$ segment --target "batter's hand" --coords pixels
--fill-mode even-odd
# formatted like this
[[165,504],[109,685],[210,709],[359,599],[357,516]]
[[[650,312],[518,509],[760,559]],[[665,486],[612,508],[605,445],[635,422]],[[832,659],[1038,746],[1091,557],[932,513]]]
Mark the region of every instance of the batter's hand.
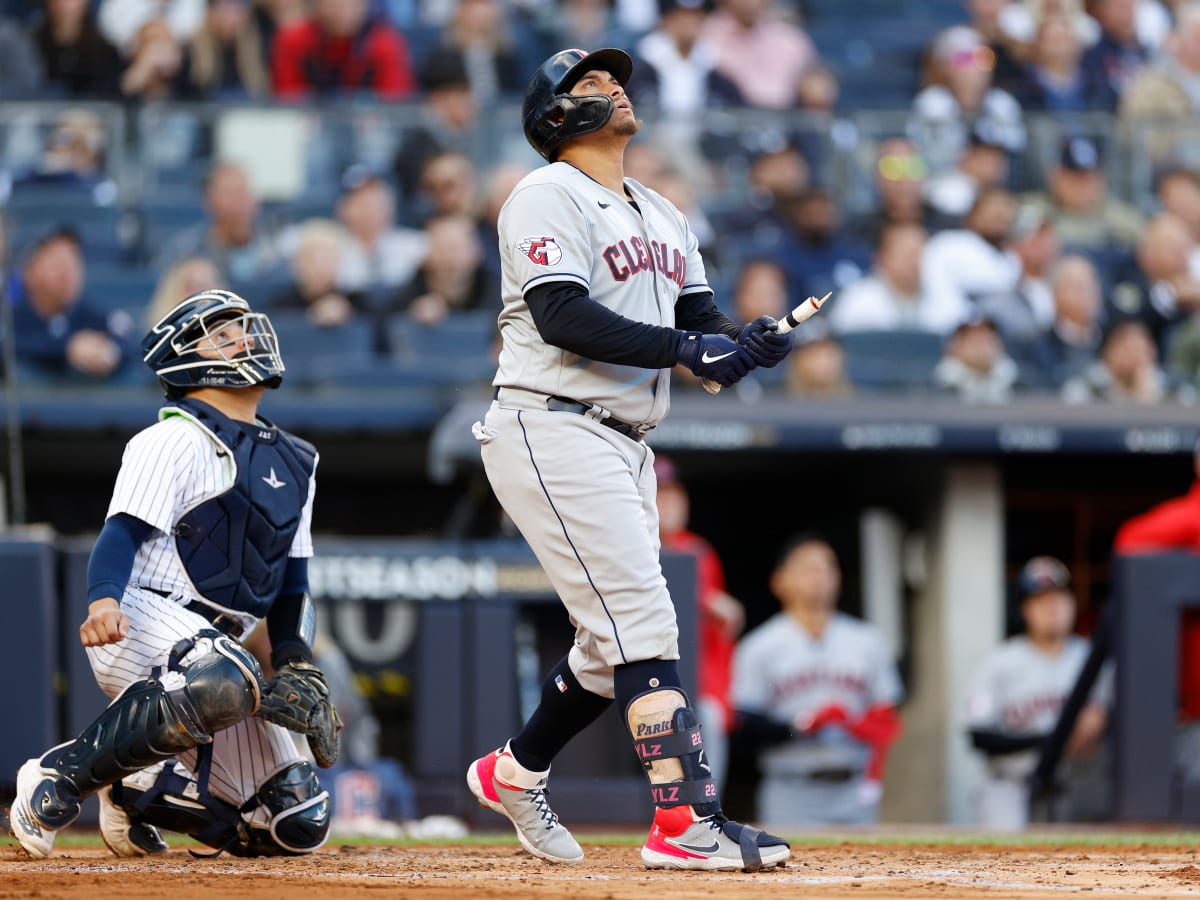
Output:
[[746,349],[740,346],[727,336],[694,332],[684,332],[678,344],[677,357],[679,362],[700,378],[710,380],[725,388],[734,384],[755,367],[754,361]]
[[743,326],[736,342],[745,348],[757,366],[767,368],[774,367],[784,360],[793,347],[793,338],[791,332],[783,333],[778,332],[778,323],[773,317],[763,315]]
[[89,605],[89,615],[80,627],[80,637],[83,647],[96,647],[118,642],[124,639],[129,633],[130,623],[121,609],[117,600],[111,597],[97,600]]

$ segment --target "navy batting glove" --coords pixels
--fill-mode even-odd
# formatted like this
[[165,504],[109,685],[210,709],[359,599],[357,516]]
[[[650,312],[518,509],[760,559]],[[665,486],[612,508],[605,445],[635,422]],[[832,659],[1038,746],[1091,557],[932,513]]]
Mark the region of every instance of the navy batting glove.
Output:
[[784,360],[793,347],[792,333],[780,334],[777,329],[778,325],[774,318],[764,315],[743,326],[739,334],[737,343],[745,348],[757,366],[765,368],[774,367]]
[[754,362],[746,348],[740,346],[727,336],[694,332],[684,332],[678,344],[678,362],[686,367],[695,375],[715,382],[723,387],[732,386],[754,368]]

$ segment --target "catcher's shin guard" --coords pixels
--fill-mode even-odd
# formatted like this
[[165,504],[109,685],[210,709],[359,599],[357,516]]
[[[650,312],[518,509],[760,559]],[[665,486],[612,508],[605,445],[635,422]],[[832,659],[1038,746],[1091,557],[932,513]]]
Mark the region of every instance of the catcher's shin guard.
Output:
[[181,642],[171,651],[172,668],[159,679],[152,678],[130,684],[79,737],[50,751],[41,760],[42,767],[56,772],[83,798],[131,773],[211,741],[214,733],[233,725],[255,712],[260,700],[261,671],[256,660],[245,648],[215,631],[204,631],[195,637]]

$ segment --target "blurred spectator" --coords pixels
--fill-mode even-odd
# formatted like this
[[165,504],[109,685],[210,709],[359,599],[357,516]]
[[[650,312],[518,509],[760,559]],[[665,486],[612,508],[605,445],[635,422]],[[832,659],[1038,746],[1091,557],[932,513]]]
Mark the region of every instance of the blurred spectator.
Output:
[[1195,251],[1195,244],[1184,222],[1169,212],[1160,212],[1147,225],[1138,245],[1134,259],[1114,280],[1109,296],[1108,318],[1114,321],[1125,318],[1137,318],[1148,326],[1160,351],[1165,351],[1170,341],[1170,330],[1179,322],[1200,310],[1200,282],[1191,274],[1191,260]]
[[1013,341],[1014,354],[1031,382],[1038,386],[1057,390],[1068,380],[1081,372],[1097,358],[1101,340],[1101,320],[1103,300],[1100,282],[1094,264],[1084,256],[1070,255],[1061,258],[1051,268],[1048,278],[1054,305],[1054,320],[1046,332],[1030,340]]
[[127,98],[142,101],[164,101],[172,99],[183,61],[183,49],[162,19],[150,19],[137,31],[128,51],[129,62],[121,76],[120,91]]
[[314,0],[311,17],[280,28],[271,50],[271,66],[274,89],[279,98],[294,100],[315,96],[326,97],[366,92],[379,99],[398,100],[409,96],[416,88],[407,43],[402,34],[385,21],[371,16],[368,0]]
[[463,215],[450,214],[432,218],[425,226],[428,250],[412,280],[398,294],[395,307],[421,324],[434,324],[456,311],[493,308],[498,314],[500,306],[500,284],[483,264],[483,252],[473,218]]
[[342,195],[337,206],[337,219],[346,230],[348,239],[342,250],[337,283],[342,290],[353,292],[378,292],[394,290],[403,286],[413,277],[426,251],[426,238],[420,231],[397,226],[394,192],[381,174],[357,163],[345,172],[342,179]]
[[959,222],[972,206],[980,189],[986,186],[1006,186],[1009,173],[1009,160],[1006,148],[983,122],[971,129],[970,136],[954,168],[931,176],[925,186],[925,198],[931,207],[948,220]]
[[271,82],[264,53],[264,43],[251,7],[251,0],[209,0],[206,17],[186,50],[179,81],[179,98],[191,100],[228,100],[233,101],[262,98],[269,93]]
[[875,195],[866,209],[848,220],[847,230],[857,240],[871,247],[879,247],[883,229],[892,224],[921,224],[931,233],[952,224],[926,202],[929,168],[912,139],[900,135],[882,138],[877,147],[872,174]]
[[260,215],[260,204],[245,170],[237,163],[216,163],[209,174],[205,190],[204,205],[207,220],[175,233],[167,238],[157,256],[155,266],[161,269],[186,256],[207,256],[216,263],[225,282],[242,283],[269,278],[282,274],[283,260],[276,236],[263,225]]
[[160,321],[163,316],[186,298],[197,292],[226,286],[217,267],[212,260],[202,256],[194,256],[181,259],[168,268],[160,278],[146,311],[145,326],[147,330]]
[[845,398],[856,392],[848,374],[844,349],[827,324],[818,318],[809,320],[794,332],[794,348],[786,360],[785,389],[789,397],[813,400]]
[[[1056,17],[1065,19],[1079,44],[1085,48],[1092,46],[1100,36],[1099,24],[1087,13],[1086,6],[1089,0],[999,0],[1000,7],[997,23],[1016,64],[1026,63],[1033,57],[1039,25],[1048,19]],[[1006,68],[1003,74],[1007,78],[1020,73]],[[998,0],[985,0],[985,5],[996,7]],[[986,34],[975,21],[972,26]],[[998,59],[997,66],[999,76],[1002,61]]]
[[1193,247],[1189,257],[1189,271],[1193,279],[1200,279],[1200,177],[1195,170],[1176,168],[1167,171],[1158,178],[1156,184],[1156,194],[1161,210],[1175,215],[1185,226],[1192,239]]
[[66,226],[56,226],[36,239],[26,252],[20,274],[10,282],[9,295],[12,306],[17,360],[26,366],[29,374],[54,378],[76,373],[91,379],[104,379],[116,373],[124,361],[125,347],[133,322],[126,312],[107,314],[91,306],[84,297],[86,267],[78,233]]
[[1200,163],[1200,158],[1195,150],[1195,121],[1200,112],[1200,15],[1200,2],[1190,0],[1177,8],[1174,29],[1164,45],[1165,53],[1141,69],[1121,96],[1119,111],[1121,119],[1139,127],[1134,139],[1149,153],[1151,163],[1159,165],[1175,161],[1191,164]]
[[1021,273],[1015,290],[1011,295],[997,294],[982,298],[977,305],[979,312],[995,321],[1008,347],[1037,340],[1051,328],[1055,317],[1055,305],[1048,277],[1051,268],[1061,254],[1062,247],[1053,224],[1041,208],[1024,205],[1019,207],[1009,234],[1009,247],[1021,264]]
[[[973,746],[986,756],[986,771],[980,803],[980,822],[990,829],[1018,831],[1028,826],[1031,808],[1030,779],[1038,765],[1040,750],[1054,731],[1061,711],[1089,655],[1091,642],[1073,633],[1077,605],[1066,566],[1053,557],[1040,556],[1027,561],[1019,577],[1018,596],[1025,633],[1007,639],[985,659],[973,679],[968,700],[967,725]],[[1106,668],[1080,712],[1064,750],[1068,765],[1096,755],[1108,720],[1107,712],[1112,700],[1112,672]],[[1082,790],[1068,769],[1065,788]],[[1060,814],[1069,815],[1070,797]]]
[[[442,45],[457,49],[463,57],[472,95],[476,103],[481,106],[492,104],[500,94],[511,94],[523,91],[529,76],[518,54],[506,9],[501,0],[458,0],[453,6],[450,19],[442,30]],[[609,44],[567,43],[555,47],[555,52],[565,46],[614,46]],[[560,17],[567,15],[568,4],[560,4],[558,8]],[[616,46],[628,46],[626,41]]]
[[480,205],[479,230],[485,254],[485,264],[490,272],[498,277],[500,272],[500,260],[498,222],[500,211],[516,186],[531,170],[526,166],[514,163],[496,165],[487,173]]
[[909,117],[909,132],[921,149],[933,172],[942,172],[954,166],[968,140],[971,125],[988,130],[992,139],[1011,153],[1021,153],[1026,147],[1026,134],[1020,105],[1012,95],[994,86],[992,81],[996,57],[977,31],[967,26],[956,25],[939,32],[927,51],[923,86],[914,98]]
[[165,33],[178,50],[189,42],[200,26],[204,18],[206,0],[98,0],[98,25],[103,35],[127,58],[133,58],[140,33],[149,22],[159,21],[165,26]]
[[635,49],[633,74],[625,89],[637,108],[650,107],[670,119],[690,119],[695,126],[699,124],[696,118],[715,106],[736,106],[742,103],[740,91],[731,79],[717,70],[717,51],[702,35],[713,8],[712,0],[658,0],[660,18],[655,28],[637,42]]
[[785,209],[810,186],[810,169],[804,156],[794,144],[781,143],[757,154],[750,163],[746,177],[747,184],[742,206],[723,215],[720,230],[722,234],[751,249],[777,242],[785,226],[783,219]]
[[727,0],[708,20],[701,38],[715,49],[717,56],[716,69],[735,84],[745,103],[751,107],[773,109],[789,109],[799,104],[798,88],[802,74],[819,61],[818,50],[803,29],[782,15],[779,7],[768,0]]
[[415,221],[418,188],[422,169],[431,158],[443,152],[467,153],[470,149],[478,119],[479,106],[472,93],[462,52],[455,47],[438,47],[426,57],[420,71],[421,83],[424,93],[416,123],[402,132],[398,148],[392,163],[393,176],[400,190],[406,220]]
[[421,170],[418,185],[419,202],[418,206],[420,222],[435,216],[458,214],[474,217],[478,214],[478,173],[474,164],[466,154],[447,150],[429,158]]
[[833,68],[824,64],[818,63],[807,67],[800,76],[797,86],[798,107],[808,112],[831,113],[836,112],[841,89],[841,85]]
[[719,790],[724,783],[728,757],[728,735],[734,719],[731,698],[732,666],[737,637],[744,627],[745,613],[744,606],[727,592],[723,567],[717,552],[706,539],[689,529],[690,507],[689,488],[680,478],[675,462],[660,453],[655,459],[654,467],[657,478],[657,505],[661,542],[664,549],[695,555],[697,570],[697,597],[699,605],[696,709],[704,729],[704,743],[706,759]]
[[1137,208],[1109,194],[1102,151],[1096,141],[1086,137],[1068,135],[1062,139],[1057,162],[1046,170],[1047,191],[1028,194],[1023,200],[1046,211],[1065,248],[1095,255],[1099,264],[1115,254],[1119,258],[1136,247],[1144,231],[1145,217]]
[[20,194],[25,186],[50,186],[75,189],[97,206],[111,206],[117,198],[117,187],[106,171],[107,134],[105,121],[91,109],[76,108],[66,110],[58,116],[47,135],[45,147],[35,169],[17,176],[14,183],[14,192]]
[[635,142],[627,148],[624,160],[624,172],[625,176],[657,192],[673,203],[686,217],[691,230],[698,240],[700,251],[704,259],[706,273],[710,278],[720,271],[725,255],[714,226],[698,199],[703,189],[699,183],[701,179],[690,167],[693,162],[690,151],[669,140],[660,140],[657,144],[646,141]]
[[36,97],[45,82],[43,62],[29,34],[16,21],[6,18],[0,11],[0,95],[11,98]]
[[[47,84],[57,88],[69,98],[116,99],[119,95],[120,74],[123,63],[117,48],[100,33],[88,0],[45,0],[45,14],[32,32],[44,65]],[[8,58],[5,52],[0,58]]]
[[1196,388],[1182,379],[1167,373],[1159,364],[1159,355],[1151,333],[1142,321],[1131,319],[1115,323],[1105,336],[1100,351],[1100,359],[1062,385],[1061,398],[1067,403],[1108,402],[1152,405],[1168,401],[1190,404],[1197,400]]
[[960,324],[947,341],[943,356],[934,369],[932,377],[934,387],[967,403],[978,404],[1000,404],[1008,402],[1018,388],[1020,373],[1018,365],[1006,352],[1003,340],[996,323],[989,318],[975,317]]
[[925,291],[922,275],[922,256],[928,236],[920,224],[889,224],[883,231],[870,273],[849,285],[833,298],[827,319],[835,333],[858,331],[917,329],[948,335],[961,319],[962,311],[956,303],[946,307],[938,307],[933,296]]
[[[561,2],[541,1],[533,17],[528,52],[531,56],[532,67],[538,66],[548,57],[566,47],[596,48],[607,47],[618,47],[632,50],[641,31],[632,32],[621,22],[616,10],[616,4],[610,0],[565,0]],[[651,12],[649,25],[654,25],[656,0],[640,0],[649,7]]]
[[748,259],[739,270],[733,284],[732,295],[732,319],[741,322],[750,322],[765,315],[779,320],[789,312],[786,275],[780,265],[773,259]]
[[311,219],[297,226],[296,245],[290,259],[291,284],[270,300],[270,309],[291,309],[305,311],[313,324],[319,327],[339,326],[349,321],[364,304],[361,293],[340,289],[338,281],[339,272],[343,270],[343,258],[347,244],[347,236],[343,228],[333,220]]
[[822,188],[809,188],[782,208],[785,229],[773,250],[775,257],[787,273],[792,299],[790,306],[795,306],[808,295],[821,296],[828,292],[839,290],[861,277],[870,267],[871,250],[850,237],[842,226],[841,211],[832,192]]
[[925,287],[933,307],[939,311],[939,321],[962,321],[970,317],[984,301],[1004,304],[1014,295],[1021,277],[1021,262],[1008,245],[1016,214],[1016,199],[1004,188],[988,187],[981,190],[965,219],[963,228],[945,230],[932,236],[926,244],[921,261]]
[[789,541],[770,576],[770,588],[783,609],[740,640],[734,658],[733,692],[736,738],[758,748],[762,780],[757,791],[756,820],[784,825],[867,824],[877,820],[887,753],[902,729],[897,707],[903,693],[895,662],[881,633],[872,625],[837,611],[842,582],[838,558],[828,542],[812,535],[799,535]]
[[1082,66],[1084,47],[1076,30],[1066,15],[1045,15],[1038,25],[1030,58],[1009,89],[1026,113],[1045,111],[1056,112],[1115,111],[1118,96],[1108,81],[1097,69]]
[[1099,39],[1085,51],[1081,64],[1090,79],[1106,81],[1115,97],[1122,97],[1140,71],[1150,59],[1150,50],[1139,36],[1136,25],[1138,0],[1091,0],[1088,11],[1100,27]]

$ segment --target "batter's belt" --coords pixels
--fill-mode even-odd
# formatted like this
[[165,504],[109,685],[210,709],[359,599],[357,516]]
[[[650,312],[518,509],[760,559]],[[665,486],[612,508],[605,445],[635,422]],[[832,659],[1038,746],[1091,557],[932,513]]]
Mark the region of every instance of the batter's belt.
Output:
[[503,401],[509,392],[518,391],[524,395],[532,397],[543,397],[546,409],[552,411],[563,411],[582,415],[616,431],[637,442],[643,441],[646,433],[652,426],[644,426],[640,427],[617,420],[601,407],[564,397],[542,395],[521,389],[497,387],[494,393],[494,398]]

